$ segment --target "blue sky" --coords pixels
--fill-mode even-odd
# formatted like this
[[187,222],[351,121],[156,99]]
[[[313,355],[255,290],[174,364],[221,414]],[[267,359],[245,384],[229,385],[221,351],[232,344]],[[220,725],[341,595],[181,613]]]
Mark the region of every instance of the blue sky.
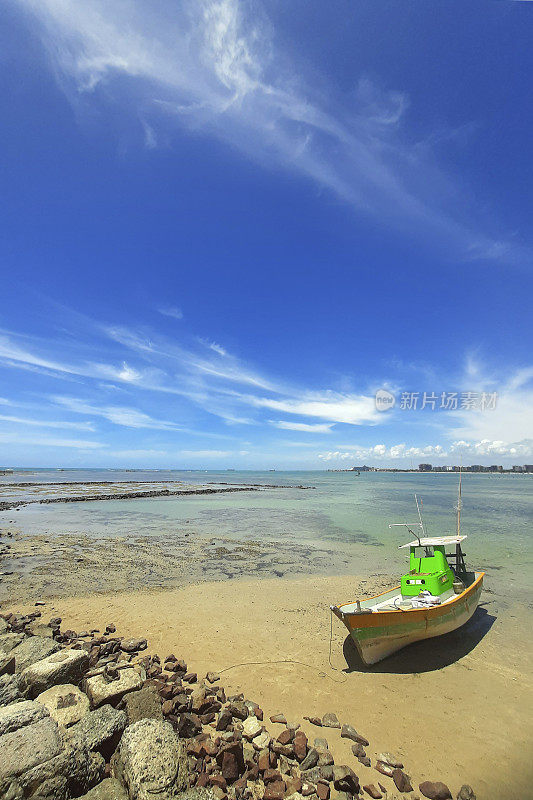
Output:
[[[531,356],[531,73],[531,5],[526,2],[424,2],[372,0],[343,2],[138,1],[9,0],[1,9],[0,68],[2,206],[0,248],[3,278],[0,316],[0,464],[24,466],[102,466],[210,468],[324,468],[364,463],[404,466],[420,463],[525,463],[533,459],[533,362]],[[394,409],[377,411],[374,394],[381,388],[395,395]],[[417,393],[417,409],[406,408],[406,394]],[[440,408],[456,392],[457,407]]]

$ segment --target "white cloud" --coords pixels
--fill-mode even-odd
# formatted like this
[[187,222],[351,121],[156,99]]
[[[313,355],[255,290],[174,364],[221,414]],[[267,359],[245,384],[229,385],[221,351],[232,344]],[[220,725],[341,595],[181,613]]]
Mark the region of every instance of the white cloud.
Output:
[[[500,237],[469,229],[462,219],[468,219],[468,204],[462,204],[460,189],[432,164],[427,148],[410,147],[397,131],[409,98],[402,91],[384,91],[367,79],[360,80],[354,109],[331,99],[338,94],[315,78],[306,83],[301,64],[290,65],[258,0],[246,3],[235,0],[187,0],[179,4],[164,1],[148,5],[128,0],[113,4],[106,0],[93,0],[90,4],[67,0],[19,0],[20,5],[31,10],[41,22],[42,38],[60,82],[74,104],[90,97],[94,103],[114,103],[127,118],[141,119],[142,138],[150,149],[156,145],[159,133],[174,125],[205,132],[226,142],[270,168],[282,166],[313,181],[362,212],[375,214],[385,224],[407,228],[413,233],[444,241],[467,258],[512,259],[512,247]],[[442,205],[442,196],[453,197],[458,213],[454,219]]]
[[213,450],[182,450],[178,452],[181,457],[202,458],[214,458],[235,456],[237,454],[233,451]]
[[523,367],[505,376],[495,377],[481,362],[468,360],[464,385],[465,390],[480,393],[497,393],[496,408],[481,410],[460,410],[452,415],[452,425],[447,435],[452,440],[458,439],[477,442],[486,440],[493,441],[517,442],[533,437],[533,367]]
[[331,391],[320,393],[309,393],[302,399],[290,398],[276,399],[261,397],[251,397],[247,399],[253,405],[302,416],[313,417],[327,419],[332,423],[336,422],[357,425],[383,422],[383,417],[376,409],[374,396],[340,394]]
[[280,429],[315,433],[331,433],[331,430],[333,423],[320,423],[314,424],[280,421],[270,421],[270,424]]
[[507,442],[500,440],[493,441],[486,439],[480,441],[468,442],[463,440],[455,441],[450,448],[450,453],[460,454],[466,456],[494,456],[529,457],[533,456],[533,438],[514,442]]
[[432,456],[443,457],[448,455],[441,445],[429,445],[421,447],[408,447],[404,444],[395,445],[388,447],[383,444],[376,444],[376,445],[365,447],[354,446],[317,454],[321,461],[329,462],[342,461],[357,461],[373,459],[381,462],[402,459],[409,459],[419,457],[427,457]]
[[100,407],[72,397],[56,396],[52,398],[54,402],[74,413],[103,417],[114,424],[130,428],[145,428],[149,429],[183,431],[183,427],[173,422],[155,419],[146,414],[134,408],[117,406],[106,406]]
[[159,313],[165,316],[173,318],[177,320],[183,319],[183,312],[177,307],[170,306],[166,307],[162,307],[158,308]]
[[44,427],[62,429],[73,429],[89,431],[94,431],[94,426],[89,422],[78,423],[63,421],[58,421],[38,420],[5,415],[0,415],[0,420],[17,424],[40,427]]
[[102,443],[86,440],[65,439],[51,438],[40,438],[32,436],[25,436],[0,432],[0,443],[29,446],[32,447],[58,447],[80,449],[84,450],[91,449],[96,449],[106,447]]

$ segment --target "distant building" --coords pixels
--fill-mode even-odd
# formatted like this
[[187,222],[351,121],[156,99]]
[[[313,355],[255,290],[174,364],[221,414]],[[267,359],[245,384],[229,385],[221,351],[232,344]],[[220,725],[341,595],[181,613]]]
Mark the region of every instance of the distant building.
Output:
[[427,472],[431,472],[432,470],[432,465],[430,464],[426,464],[422,463],[424,464],[419,464],[418,467],[419,471]]
[[526,467],[521,465],[516,465],[512,466],[512,472],[520,473],[525,472],[526,472]]
[[473,472],[482,472],[486,469],[481,465],[473,465],[468,468],[468,469]]
[[362,472],[371,471],[371,468],[365,465],[361,466],[356,466],[352,467],[352,471]]
[[529,473],[533,473],[533,465],[527,465],[526,463],[525,467],[525,471]]

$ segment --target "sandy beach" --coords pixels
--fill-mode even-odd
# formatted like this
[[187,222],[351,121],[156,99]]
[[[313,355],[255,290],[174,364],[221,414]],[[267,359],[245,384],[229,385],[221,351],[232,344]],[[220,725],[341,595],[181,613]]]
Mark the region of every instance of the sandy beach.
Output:
[[[471,784],[480,800],[523,800],[530,795],[533,772],[527,753],[533,730],[530,710],[532,706],[531,645],[526,609],[518,605],[498,616],[496,602],[486,595],[475,617],[465,628],[431,643],[419,643],[368,670],[362,666],[339,621],[333,620],[332,670],[328,664],[330,621],[328,605],[379,591],[384,579],[365,580],[355,577],[308,577],[289,579],[206,582],[177,589],[130,593],[126,592],[57,598],[43,606],[43,616],[62,616],[63,626],[78,630],[114,623],[122,635],[148,637],[148,652],[181,657],[200,675],[211,669],[219,671],[227,692],[241,692],[262,706],[266,715],[283,711],[289,721],[299,722],[310,738],[326,733],[336,762],[352,765],[363,783],[380,779],[374,768],[358,764],[345,740],[335,731],[318,728],[303,720],[303,716],[335,712],[341,721],[351,723],[371,742],[367,751],[373,761],[378,752],[391,751],[401,758],[416,790],[421,780],[443,780],[455,795],[463,783]],[[16,608],[28,612],[32,604]]]

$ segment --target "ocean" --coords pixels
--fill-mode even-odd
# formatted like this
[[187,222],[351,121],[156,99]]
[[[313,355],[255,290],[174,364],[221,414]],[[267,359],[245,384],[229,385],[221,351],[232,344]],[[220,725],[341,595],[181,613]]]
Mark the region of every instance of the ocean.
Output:
[[[0,514],[1,528],[16,520],[17,528],[26,534],[66,534],[105,540],[134,535],[145,537],[172,537],[173,530],[182,530],[186,523],[198,537],[250,541],[293,546],[313,556],[315,550],[332,554],[333,571],[356,575],[379,573],[402,574],[407,560],[407,551],[397,547],[412,538],[404,528],[389,528],[389,522],[416,522],[415,492],[419,496],[427,536],[454,534],[458,478],[456,474],[363,472],[359,474],[318,471],[271,472],[233,471],[29,470],[0,478],[4,493],[12,483],[26,482],[45,483],[79,481],[183,481],[187,483],[280,484],[287,487],[308,486],[307,490],[288,488],[258,492],[197,496],[98,501],[62,504],[30,505]],[[503,602],[517,600],[533,607],[533,476],[516,474],[464,474],[461,532],[469,536],[463,546],[469,567],[486,571],[485,587]],[[320,571],[328,573],[327,558]]]

